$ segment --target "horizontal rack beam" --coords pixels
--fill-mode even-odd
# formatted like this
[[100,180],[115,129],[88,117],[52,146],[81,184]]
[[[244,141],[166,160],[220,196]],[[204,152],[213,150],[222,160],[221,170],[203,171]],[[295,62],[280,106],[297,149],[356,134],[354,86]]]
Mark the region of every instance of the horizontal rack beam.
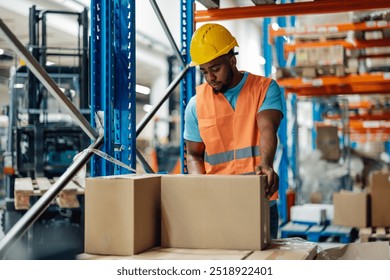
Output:
[[357,1],[343,0],[322,0],[322,1],[290,3],[274,5],[276,4],[255,6],[239,7],[232,8],[214,9],[198,11],[194,11],[194,18],[195,22],[201,22],[249,18],[272,17],[282,16],[297,15],[319,14],[334,13],[368,10],[376,9],[377,10],[388,8],[390,8],[390,1],[376,0],[361,0]]
[[331,24],[327,24],[310,26],[294,27],[281,28],[274,30],[270,25],[270,36],[275,37],[295,35],[325,34],[333,34],[341,32],[352,31],[370,31],[381,30],[385,28],[390,28],[390,21],[384,20],[379,20],[377,21],[370,21],[351,23]]
[[344,40],[331,40],[327,41],[309,42],[301,42],[290,44],[286,44],[284,47],[285,52],[292,52],[299,48],[323,47],[333,46],[336,45],[340,45],[347,49],[361,49],[377,47],[383,47],[390,46],[390,38],[386,38],[384,39],[361,40],[355,40],[352,42]]
[[371,74],[353,74],[345,76],[340,77],[332,76],[326,76],[318,78],[313,79],[299,78],[289,78],[279,79],[278,82],[279,85],[287,88],[304,88],[304,87],[308,88],[324,86],[333,85],[339,85],[341,86],[350,84],[361,83],[390,83],[390,73],[373,73]]
[[367,94],[365,95],[374,94],[390,94],[390,80],[389,82],[380,84],[361,84],[339,85],[332,85],[319,87],[301,88],[285,88],[285,93],[295,93],[299,96],[329,96],[340,95],[363,94]]

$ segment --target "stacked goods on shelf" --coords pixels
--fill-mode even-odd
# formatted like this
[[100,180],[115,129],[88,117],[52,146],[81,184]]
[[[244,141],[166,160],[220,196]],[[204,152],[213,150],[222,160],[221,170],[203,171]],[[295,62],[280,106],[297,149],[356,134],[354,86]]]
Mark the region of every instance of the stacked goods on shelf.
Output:
[[390,60],[389,55],[390,37],[390,16],[388,12],[384,11],[375,16],[367,17],[357,15],[353,18],[353,22],[323,24],[294,27],[273,31],[271,29],[271,36],[293,36],[293,40],[289,39],[287,44],[285,44],[284,49],[286,57],[291,54],[294,54],[296,59],[296,66],[288,68],[279,68],[277,72],[277,79],[296,77],[301,77],[311,79],[326,76],[331,76],[342,77],[349,74],[363,74],[368,72],[383,71],[389,71]]
[[295,72],[300,76],[307,78],[315,78],[321,76],[344,76],[346,63],[345,62],[345,50],[343,46],[339,45],[332,45],[334,46],[314,47],[300,47],[296,48],[296,67],[294,67]]
[[390,31],[390,12],[382,9],[383,11],[354,13],[353,22],[357,24],[364,24],[368,27],[373,27],[365,30],[356,30],[354,33],[354,37],[356,41],[378,42],[376,45],[370,48],[355,50],[353,53],[353,57],[359,62],[359,72],[386,72],[390,71],[390,51],[389,47]]

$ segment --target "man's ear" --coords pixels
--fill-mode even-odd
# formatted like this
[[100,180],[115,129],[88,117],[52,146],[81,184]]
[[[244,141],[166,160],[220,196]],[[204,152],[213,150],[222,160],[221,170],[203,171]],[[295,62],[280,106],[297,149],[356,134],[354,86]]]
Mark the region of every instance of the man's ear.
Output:
[[230,59],[230,63],[232,67],[236,67],[237,61],[235,56],[232,56]]

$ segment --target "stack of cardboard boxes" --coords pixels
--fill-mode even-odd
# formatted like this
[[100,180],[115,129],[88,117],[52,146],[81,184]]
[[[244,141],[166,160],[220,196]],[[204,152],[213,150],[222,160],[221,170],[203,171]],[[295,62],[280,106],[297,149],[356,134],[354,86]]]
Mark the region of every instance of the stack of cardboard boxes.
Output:
[[85,259],[108,258],[152,259],[247,259],[250,255],[252,259],[302,259],[313,258],[316,254],[316,245],[310,242],[304,246],[298,246],[290,240],[288,242],[274,243],[267,253],[260,253],[270,244],[269,221],[269,202],[264,193],[265,176],[250,175],[246,176],[198,175],[124,175],[118,176],[91,178],[86,180],[85,205],[85,254],[79,258]]
[[[270,241],[269,224],[269,203],[264,194],[265,176],[250,175],[246,176],[198,175],[153,175],[125,175],[90,178],[86,179],[85,204],[85,253],[78,256],[79,259],[132,259],[171,260],[301,260],[318,258],[329,259],[341,258],[349,248],[341,248],[329,254],[324,250],[320,256],[317,244],[300,239],[288,238]],[[364,248],[357,258],[365,258],[367,250],[373,249],[375,254],[367,254],[377,259],[388,259],[388,245],[382,245],[379,256],[377,247]]]
[[390,227],[390,171],[376,171],[371,176],[371,186],[369,192],[355,192],[343,191],[339,193],[335,193],[333,198],[334,208],[334,217],[333,224],[360,228],[371,227]]

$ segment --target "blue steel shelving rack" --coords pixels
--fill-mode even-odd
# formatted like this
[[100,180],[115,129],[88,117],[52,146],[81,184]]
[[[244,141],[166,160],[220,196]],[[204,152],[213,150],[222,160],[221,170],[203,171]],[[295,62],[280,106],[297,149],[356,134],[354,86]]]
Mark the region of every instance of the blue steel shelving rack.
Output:
[[[90,49],[91,83],[91,124],[96,127],[95,116],[98,111],[103,112],[104,140],[101,150],[135,169],[136,161],[136,135],[135,126],[136,122],[135,109],[135,83],[136,79],[135,72],[135,0],[124,1],[118,0],[91,0],[91,44]],[[98,157],[94,156],[91,162],[91,176],[100,176],[129,173],[127,169],[120,167]]]
[[[183,138],[184,128],[184,115],[185,109],[190,99],[193,95],[195,91],[195,68],[190,68],[182,80],[180,90],[180,94],[181,132],[181,145],[180,149],[181,161],[181,173],[187,173],[186,154],[186,148],[185,143]],[[194,30],[194,0],[181,0],[181,39],[182,49],[181,53],[185,64],[189,64],[191,60],[189,50],[191,38]]]
[[[287,118],[286,101],[283,97],[283,106],[285,113],[285,115],[281,122],[278,133],[279,142],[275,158],[278,162],[278,166],[276,166],[279,177],[279,198],[278,202],[279,210],[279,216],[282,224],[287,222],[287,202],[286,193],[289,185],[288,170],[296,167],[288,164],[296,161],[292,158],[293,154],[292,152],[288,157],[288,149],[287,142],[288,138],[287,127]],[[272,73],[272,63],[273,61],[272,48],[269,42],[269,30],[271,22],[271,18],[264,18],[263,23],[263,39],[262,44],[263,48],[263,56],[265,59],[264,71],[266,77],[271,77]],[[283,40],[277,40],[276,45],[276,49],[277,61],[280,66],[285,66],[286,62],[283,56]],[[277,20],[279,26],[286,26],[286,19],[280,16]],[[282,95],[285,96],[283,87],[282,89],[281,87]]]

